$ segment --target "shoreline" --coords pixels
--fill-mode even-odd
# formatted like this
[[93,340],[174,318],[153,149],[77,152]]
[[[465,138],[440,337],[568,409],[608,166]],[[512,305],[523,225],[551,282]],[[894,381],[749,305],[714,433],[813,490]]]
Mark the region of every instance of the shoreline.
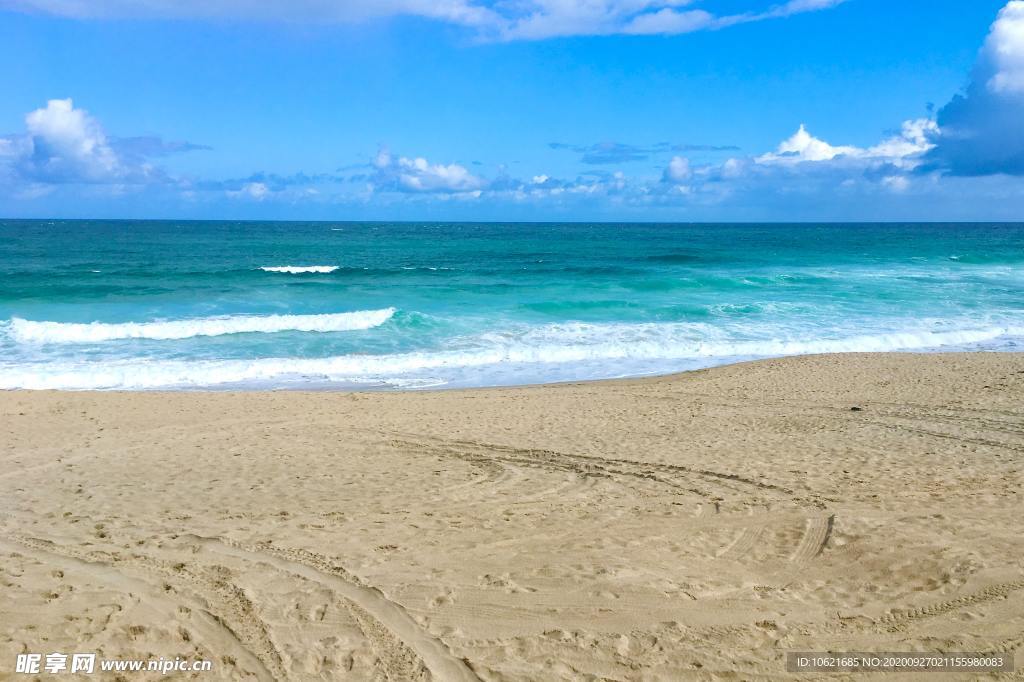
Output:
[[975,350],[934,350],[858,351],[822,353],[806,353],[752,358],[732,361],[689,369],[626,376],[586,379],[575,379],[517,384],[497,384],[473,386],[459,385],[452,386],[392,387],[386,385],[371,387],[333,387],[311,388],[307,385],[293,388],[288,387],[220,388],[205,386],[174,388],[138,388],[134,389],[116,388],[14,388],[0,389],[0,394],[7,392],[16,393],[87,393],[162,394],[172,395],[181,393],[214,394],[287,393],[309,394],[330,393],[427,393],[461,391],[484,391],[502,389],[536,388],[550,386],[598,384],[608,382],[638,382],[679,377],[725,367],[799,358],[820,358],[850,356],[926,356],[939,355],[943,356],[985,354],[1024,354],[1024,351],[980,348]]
[[785,671],[785,651],[1019,651],[1024,645],[1024,525],[1019,512],[1024,495],[1024,352],[809,354],[744,362],[667,375],[526,386],[418,391],[4,391],[0,397],[6,441],[0,448],[0,663],[6,667],[20,651],[102,651],[110,657],[214,660],[212,679],[536,679],[800,678]]

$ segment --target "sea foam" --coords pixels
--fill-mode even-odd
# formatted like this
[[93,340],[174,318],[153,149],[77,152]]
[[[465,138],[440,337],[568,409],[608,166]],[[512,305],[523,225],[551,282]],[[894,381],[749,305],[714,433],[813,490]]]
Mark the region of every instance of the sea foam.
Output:
[[[680,339],[658,325],[586,325],[581,328],[559,326],[539,335],[547,341],[516,339],[476,338],[481,345],[463,350],[428,351],[380,355],[351,355],[317,358],[262,358],[247,360],[165,360],[88,362],[59,362],[36,365],[0,366],[0,389],[139,389],[212,387],[229,384],[298,385],[311,382],[333,382],[359,384],[409,385],[411,379],[430,376],[436,386],[463,372],[486,373],[484,368],[520,365],[564,367],[579,363],[612,363],[622,371],[610,372],[611,365],[604,364],[603,376],[623,376],[640,373],[631,370],[635,363],[646,363],[644,371],[668,372],[703,367],[744,359],[803,354],[924,350],[989,342],[1008,336],[1024,337],[1024,328],[1002,327],[862,335],[841,338],[809,340],[768,339],[747,341]],[[563,344],[567,336],[577,336],[575,343]]]
[[292,266],[269,266],[261,267],[258,269],[269,272],[295,274],[312,273],[324,274],[333,272],[339,269],[339,266],[329,265],[299,266]]
[[288,331],[309,332],[332,332],[366,330],[384,324],[395,314],[395,308],[327,314],[301,315],[243,315],[164,321],[113,323],[68,323],[48,321],[35,321],[13,318],[7,324],[9,337],[20,343],[95,343],[126,339],[172,340],[203,336],[215,336],[244,333],[272,333]]

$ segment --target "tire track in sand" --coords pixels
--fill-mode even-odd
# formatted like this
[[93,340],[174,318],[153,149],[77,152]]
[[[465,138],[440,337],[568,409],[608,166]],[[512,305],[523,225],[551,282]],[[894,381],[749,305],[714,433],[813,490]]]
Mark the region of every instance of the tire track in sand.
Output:
[[[580,455],[539,448],[521,448],[477,441],[449,439],[392,431],[390,443],[393,447],[419,449],[435,454],[446,455],[469,461],[480,460],[498,461],[517,466],[523,466],[619,480],[627,478],[657,483],[683,492],[688,492],[710,500],[723,500],[722,494],[754,494],[765,497],[768,503],[794,503],[824,508],[824,503],[812,497],[805,498],[789,488],[735,474],[666,463],[646,462],[604,457],[597,455]],[[718,490],[708,490],[703,486],[710,486]]]
[[1012,593],[1024,589],[1024,579],[1010,582],[995,584],[961,596],[955,599],[945,601],[918,608],[899,611],[884,615],[875,621],[876,628],[893,632],[903,631],[919,620],[941,616],[963,608],[1008,598]]
[[806,519],[803,535],[797,547],[789,559],[793,562],[805,562],[814,559],[823,552],[831,536],[835,520],[835,514],[825,516],[813,517]]
[[[225,583],[224,587],[236,601],[232,604],[220,599],[208,599],[209,593],[198,592],[199,599],[190,604],[191,611],[204,615],[197,624],[210,643],[232,643],[239,658],[255,670],[259,679],[269,681],[287,679],[280,656],[268,636],[264,625],[253,612],[251,603],[237,587]],[[171,602],[176,608],[179,604],[166,598],[159,587],[139,578],[127,574],[121,569],[124,565],[141,567],[161,574],[172,582],[180,580],[184,569],[177,571],[171,568],[166,570],[156,562],[149,565],[139,557],[133,557],[134,561],[122,560],[105,554],[84,552],[43,539],[17,536],[0,537],[0,543],[34,555],[43,563],[53,565],[70,564],[74,570],[83,571],[92,578],[123,591],[125,583],[155,602]],[[204,582],[194,579],[189,582]]]
[[737,534],[736,538],[719,553],[716,557],[722,559],[737,560],[741,559],[749,553],[757,543],[764,531],[764,526],[757,526],[745,528]]
[[462,682],[479,682],[479,678],[464,660],[454,656],[443,642],[425,630],[397,603],[390,600],[378,589],[369,585],[340,565],[323,556],[306,550],[279,548],[264,544],[246,545],[223,539],[187,535],[210,551],[229,555],[242,560],[263,562],[279,570],[320,584],[330,589],[347,601],[352,614],[385,663],[385,671],[393,681],[422,679],[425,673],[432,679]]

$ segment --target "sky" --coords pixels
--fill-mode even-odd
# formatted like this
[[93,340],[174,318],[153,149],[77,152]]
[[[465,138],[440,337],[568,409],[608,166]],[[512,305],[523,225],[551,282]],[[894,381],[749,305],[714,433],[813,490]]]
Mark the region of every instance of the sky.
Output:
[[82,0],[0,0],[0,217],[351,220],[629,220],[644,221],[1019,220],[1024,215],[1024,1],[758,0]]

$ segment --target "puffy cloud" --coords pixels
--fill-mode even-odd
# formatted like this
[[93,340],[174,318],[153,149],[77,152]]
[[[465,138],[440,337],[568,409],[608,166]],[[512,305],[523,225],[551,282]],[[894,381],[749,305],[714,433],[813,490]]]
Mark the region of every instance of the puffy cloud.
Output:
[[670,161],[664,172],[663,179],[666,182],[681,184],[687,182],[692,177],[693,173],[691,169],[689,160],[685,157],[675,156]]
[[778,144],[774,151],[750,157],[730,158],[720,163],[695,164],[683,156],[674,156],[664,168],[659,187],[651,189],[650,194],[677,201],[682,195],[689,202],[739,201],[759,197],[761,201],[776,195],[801,195],[806,198],[826,196],[837,191],[865,195],[883,193],[893,195],[909,191],[912,185],[911,177],[932,145],[930,137],[937,130],[935,122],[928,118],[905,121],[899,132],[885,137],[877,144],[867,147],[833,144],[812,135],[802,123],[795,133]]
[[148,157],[205,148],[187,143],[166,142],[157,137],[108,138],[99,122],[86,111],[75,107],[71,98],[49,100],[46,106],[31,112],[25,116],[26,133],[10,135],[0,138],[0,162],[9,181],[23,184],[48,185],[81,183],[118,185],[141,184],[166,181],[166,176],[148,161]]
[[[934,120],[925,118],[905,121],[899,133],[867,148],[845,145],[836,146],[810,134],[803,125],[772,152],[756,157],[754,162],[764,165],[799,165],[828,162],[842,165],[848,169],[861,169],[893,190],[904,191],[909,185],[909,179],[889,171],[927,173],[937,171],[950,175],[973,176],[998,174],[1024,175],[1024,0],[1011,0],[1000,11],[982,48],[967,88],[940,110]],[[817,3],[806,0],[798,7],[789,2],[777,11],[806,8]]]
[[375,172],[370,181],[376,190],[416,193],[437,193],[441,194],[472,193],[480,190],[486,186],[485,181],[474,175],[464,166],[457,164],[432,164],[424,158],[393,157],[386,149],[381,149],[374,161]]
[[566,202],[587,197],[599,197],[621,199],[647,191],[643,181],[631,181],[621,172],[610,173],[602,170],[595,170],[582,173],[574,179],[560,179],[544,173],[535,175],[526,181],[510,176],[504,171],[495,179],[487,183],[481,194],[486,198],[498,201],[509,200],[519,203],[534,201],[540,204],[552,201]]
[[265,183],[259,182],[250,182],[245,184],[238,190],[231,190],[227,191],[228,196],[237,197],[245,197],[261,201],[267,197],[271,192],[270,188]]
[[121,180],[126,173],[98,122],[82,109],[75,109],[71,98],[62,100],[50,100],[45,107],[29,113],[25,118],[27,134],[22,140],[23,153],[16,162],[24,175],[38,181],[51,183],[72,182],[100,182]]
[[764,154],[756,158],[757,162],[765,164],[774,163],[796,163],[804,161],[823,161],[830,160],[840,155],[854,155],[862,151],[852,146],[833,146],[822,140],[811,135],[806,129],[804,124],[800,124],[799,129],[790,137],[780,143],[775,152]]
[[906,176],[893,175],[889,176],[884,176],[882,179],[882,185],[894,192],[903,192],[907,190],[910,184],[909,180]]
[[679,34],[827,9],[839,4],[844,0],[792,0],[757,11],[731,15],[714,15],[702,9],[683,9],[695,0],[518,0],[510,2],[485,3],[480,0],[349,0],[334,2],[319,0],[293,0],[287,3],[274,0],[151,0],[142,3],[135,0],[0,0],[0,8],[51,14],[82,19],[126,18],[154,18],[280,22],[346,23],[398,16],[415,16],[471,28],[481,36],[505,40],[534,40],[562,36],[628,34]]
[[1003,94],[1017,94],[1024,93],[1024,2],[1015,0],[1008,3],[1001,11],[992,27],[984,48],[985,55],[989,62],[992,73],[987,81],[987,87],[993,92]]
[[940,110],[937,116],[938,130],[931,133],[929,138],[936,145],[927,156],[923,170],[937,170],[950,175],[972,176],[997,174],[1024,175],[1024,1],[1013,0],[1003,7],[991,28],[974,69],[970,82],[963,93],[956,96]]
[[767,165],[779,164],[790,165],[808,162],[824,162],[836,160],[857,160],[868,163],[888,163],[901,168],[910,168],[917,165],[921,156],[933,147],[929,137],[937,131],[936,123],[928,118],[904,121],[899,134],[892,136],[869,148],[862,148],[850,145],[833,145],[809,133],[803,123],[791,137],[780,143],[775,151],[763,154],[755,158],[756,163]]
[[934,146],[932,138],[939,130],[937,123],[933,119],[923,118],[906,121],[902,124],[900,134],[891,136],[867,150],[865,156],[872,158],[880,158],[887,159],[898,165],[904,166],[917,164],[919,157]]

